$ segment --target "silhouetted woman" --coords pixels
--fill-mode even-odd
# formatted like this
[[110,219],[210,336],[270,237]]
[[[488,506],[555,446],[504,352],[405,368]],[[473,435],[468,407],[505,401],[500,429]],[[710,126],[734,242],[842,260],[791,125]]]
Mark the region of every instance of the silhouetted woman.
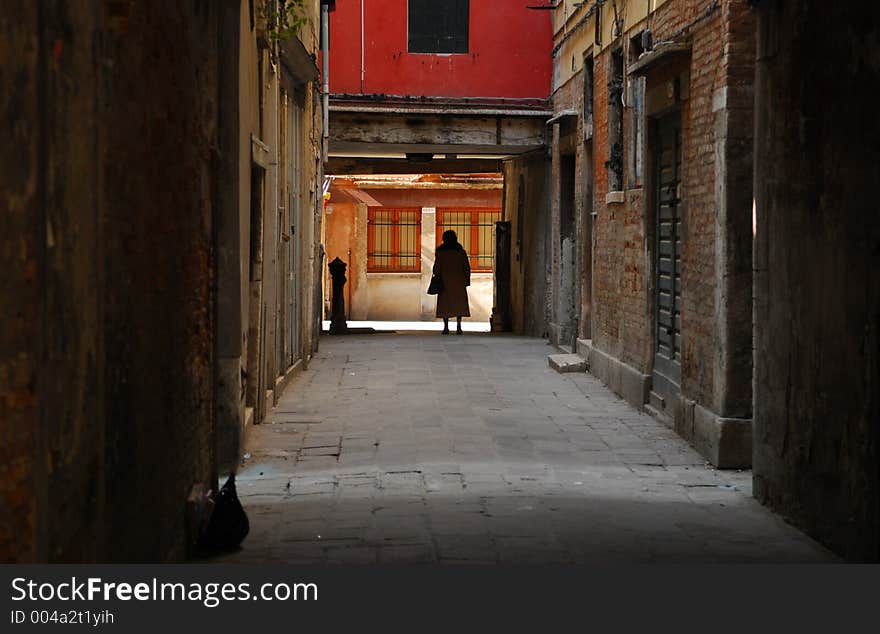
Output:
[[470,316],[467,292],[466,288],[470,285],[470,268],[468,255],[457,239],[456,232],[447,229],[442,235],[442,243],[437,247],[433,269],[433,274],[439,277],[442,282],[442,289],[437,296],[436,317],[442,317],[444,321],[444,329],[442,334],[449,335],[449,317],[457,317],[457,334],[462,335],[461,320],[463,316]]

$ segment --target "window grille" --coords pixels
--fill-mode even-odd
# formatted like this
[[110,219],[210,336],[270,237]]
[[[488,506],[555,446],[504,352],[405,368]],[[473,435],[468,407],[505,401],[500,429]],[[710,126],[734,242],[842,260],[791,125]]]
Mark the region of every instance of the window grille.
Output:
[[469,0],[408,0],[408,53],[468,53],[469,17]]
[[368,211],[368,240],[367,253],[368,259],[367,272],[419,272],[421,268],[420,244],[421,226],[421,208],[401,208],[371,207]]
[[459,241],[468,253],[470,261],[471,270],[475,272],[490,272],[494,269],[495,249],[495,223],[501,220],[501,210],[496,208],[437,208],[436,213],[437,243],[441,243],[443,232],[450,229],[456,232]]

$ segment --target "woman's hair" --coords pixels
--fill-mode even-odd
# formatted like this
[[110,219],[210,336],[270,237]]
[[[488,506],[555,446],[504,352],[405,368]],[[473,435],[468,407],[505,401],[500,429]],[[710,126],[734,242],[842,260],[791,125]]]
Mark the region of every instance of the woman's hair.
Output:
[[445,230],[442,235],[442,239],[443,243],[448,244],[452,244],[457,243],[457,234],[452,230]]

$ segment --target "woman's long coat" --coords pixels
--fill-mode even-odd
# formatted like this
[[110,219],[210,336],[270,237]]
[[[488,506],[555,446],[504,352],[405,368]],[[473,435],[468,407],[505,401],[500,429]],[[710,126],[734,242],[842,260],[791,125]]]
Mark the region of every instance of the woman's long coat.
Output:
[[437,296],[436,317],[449,317],[470,316],[467,288],[470,284],[470,270],[469,259],[464,249],[457,242],[452,249],[443,243],[436,250],[433,274],[439,276],[442,281],[443,289]]

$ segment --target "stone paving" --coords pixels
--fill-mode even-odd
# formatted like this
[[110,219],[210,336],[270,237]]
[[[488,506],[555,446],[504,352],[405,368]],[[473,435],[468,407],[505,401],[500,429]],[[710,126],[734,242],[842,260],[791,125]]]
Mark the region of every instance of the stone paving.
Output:
[[551,348],[542,340],[493,335],[440,336],[434,333],[325,337],[308,370],[294,379],[266,423],[249,430],[247,451],[239,477],[239,493],[251,520],[251,533],[240,550],[218,560],[245,563],[507,563],[658,562],[801,562],[834,560],[831,554],[752,499],[750,472],[714,471],[680,438],[662,424],[630,407],[587,373],[560,375],[546,366]]

